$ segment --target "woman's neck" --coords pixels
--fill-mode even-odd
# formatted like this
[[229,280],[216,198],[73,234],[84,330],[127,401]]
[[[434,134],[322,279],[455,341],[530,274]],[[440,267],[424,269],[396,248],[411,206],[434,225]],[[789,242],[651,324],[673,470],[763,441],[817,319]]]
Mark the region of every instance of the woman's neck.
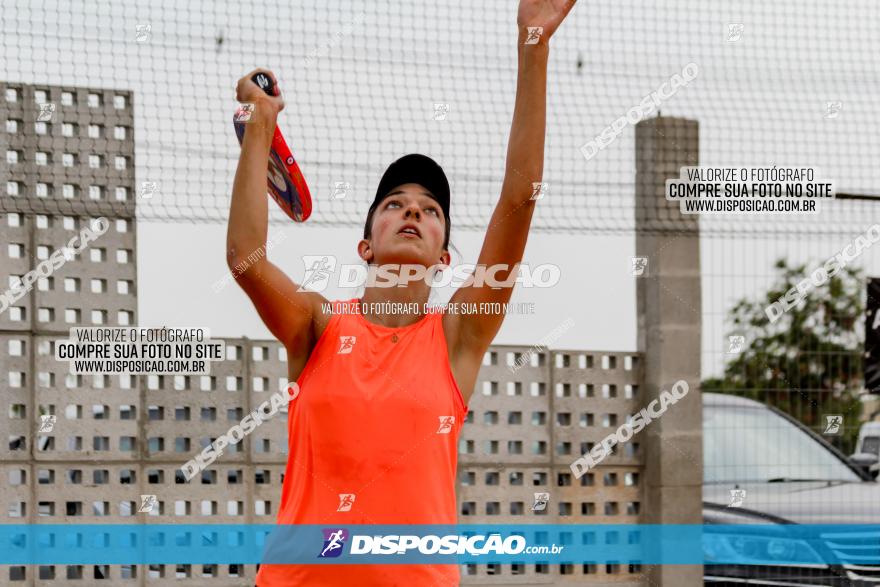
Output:
[[404,327],[415,323],[423,318],[430,293],[430,289],[425,284],[424,288],[416,288],[408,287],[404,288],[392,287],[387,288],[373,287],[367,287],[359,301],[360,306],[359,311],[369,322],[392,328]]

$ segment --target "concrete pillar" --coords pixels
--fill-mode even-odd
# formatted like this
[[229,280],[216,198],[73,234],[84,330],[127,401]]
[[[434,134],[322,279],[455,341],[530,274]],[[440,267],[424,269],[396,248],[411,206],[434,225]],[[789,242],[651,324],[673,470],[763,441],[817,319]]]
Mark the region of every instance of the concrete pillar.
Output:
[[[643,276],[637,277],[638,349],[644,356],[642,395],[645,406],[679,380],[685,380],[690,388],[688,394],[645,428],[644,524],[702,524],[702,418],[700,388],[701,328],[701,297],[699,231],[698,216],[680,214],[678,203],[665,200],[665,180],[678,177],[681,166],[698,166],[698,125],[696,121],[678,118],[659,117],[640,122],[636,128],[636,256],[648,258]],[[703,585],[703,565],[654,565],[645,569],[652,587],[695,587]],[[663,545],[660,549],[673,549],[675,545]]]

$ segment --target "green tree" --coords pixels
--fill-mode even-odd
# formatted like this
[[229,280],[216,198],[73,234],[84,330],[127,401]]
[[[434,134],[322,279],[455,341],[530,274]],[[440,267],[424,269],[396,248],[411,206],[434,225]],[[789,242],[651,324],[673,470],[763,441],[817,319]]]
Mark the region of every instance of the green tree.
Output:
[[728,318],[731,327],[729,335],[743,335],[745,340],[742,351],[727,363],[723,377],[706,379],[701,386],[705,392],[727,393],[750,398],[775,406],[820,433],[824,428],[823,414],[840,414],[844,415],[844,433],[834,443],[848,455],[855,447],[861,415],[861,403],[857,396],[863,386],[864,280],[858,268],[845,267],[821,286],[813,287],[801,302],[787,311],[774,323],[769,320],[765,308],[784,295],[808,274],[806,265],[790,267],[782,258],[775,265],[779,273],[772,287],[758,299],[742,299],[735,304]]

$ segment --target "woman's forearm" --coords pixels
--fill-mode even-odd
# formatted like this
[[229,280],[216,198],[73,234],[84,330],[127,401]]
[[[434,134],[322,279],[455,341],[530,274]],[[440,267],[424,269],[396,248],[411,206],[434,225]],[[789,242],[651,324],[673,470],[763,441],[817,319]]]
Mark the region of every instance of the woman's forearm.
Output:
[[537,42],[526,44],[530,39],[527,27],[520,27],[518,42],[518,69],[515,104],[508,145],[505,175],[502,190],[502,197],[512,198],[518,203],[528,200],[532,197],[533,183],[541,182],[543,171],[546,118],[546,101],[547,67],[549,52],[549,40],[538,35]]
[[247,125],[245,135],[242,142],[240,155],[233,186],[227,235],[227,264],[231,267],[237,265],[240,260],[266,245],[268,226],[267,172],[271,143],[275,127],[275,117],[261,112],[257,103],[253,119]]

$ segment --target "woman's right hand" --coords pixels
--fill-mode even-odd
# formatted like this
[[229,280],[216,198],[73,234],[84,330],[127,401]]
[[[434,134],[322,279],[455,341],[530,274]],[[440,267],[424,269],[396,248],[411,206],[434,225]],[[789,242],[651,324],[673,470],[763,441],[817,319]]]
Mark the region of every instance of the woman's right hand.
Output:
[[[274,74],[269,70],[257,68],[238,80],[236,88],[236,98],[239,103],[255,103],[255,115],[264,121],[270,119],[274,122],[279,112],[283,110],[285,106],[278,81]],[[251,79],[256,73],[263,73],[272,79],[278,96],[270,96]]]

